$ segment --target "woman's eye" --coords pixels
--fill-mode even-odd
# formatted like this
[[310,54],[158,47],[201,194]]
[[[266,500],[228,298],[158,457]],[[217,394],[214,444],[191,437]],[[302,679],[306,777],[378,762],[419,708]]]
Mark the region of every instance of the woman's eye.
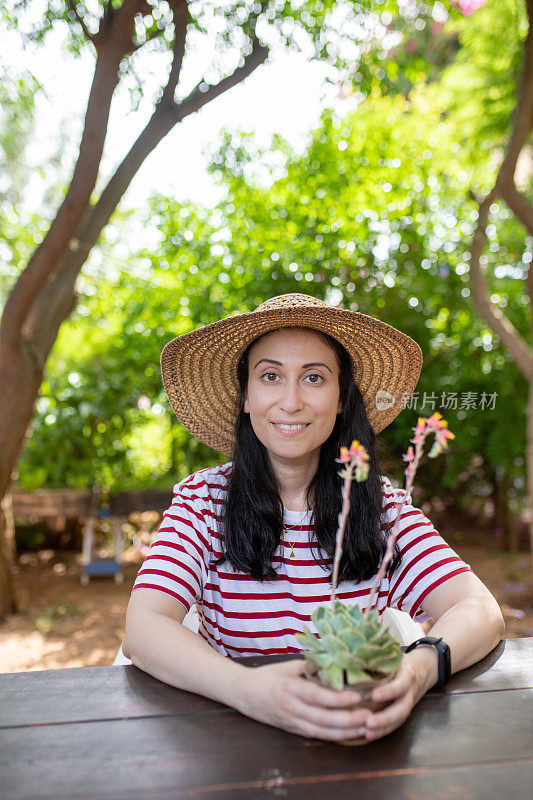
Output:
[[[308,381],[313,384],[317,384],[324,381],[322,376],[318,374],[312,374],[305,377],[307,381],[308,377],[313,380]],[[272,383],[276,380],[270,380],[271,375],[275,378],[278,377],[277,373],[269,372],[271,373],[265,373],[262,375],[262,379],[266,379],[266,382]]]

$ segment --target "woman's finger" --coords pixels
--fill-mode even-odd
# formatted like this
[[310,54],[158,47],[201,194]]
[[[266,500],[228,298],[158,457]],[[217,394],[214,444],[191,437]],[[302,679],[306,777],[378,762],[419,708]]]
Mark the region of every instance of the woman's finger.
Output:
[[356,706],[360,701],[360,696],[357,692],[350,690],[337,691],[325,687],[321,687],[317,684],[304,678],[295,679],[292,685],[294,693],[299,699],[311,705],[333,708],[343,708]]
[[378,701],[382,701],[391,700],[404,694],[408,691],[411,686],[411,676],[405,672],[400,672],[396,677],[387,684],[377,687],[373,690],[371,695],[373,700]]
[[364,729],[364,734],[363,734],[367,741],[372,741],[383,738],[399,728],[401,723],[400,724],[377,730],[370,730],[367,728]]
[[354,707],[347,709],[338,709],[312,705],[303,702],[297,698],[293,698],[290,711],[298,718],[327,729],[342,729],[346,732],[356,728],[364,727],[366,720],[371,713],[369,709],[361,707]]
[[326,728],[306,721],[302,721],[298,730],[294,731],[300,735],[306,737],[329,741],[339,741],[345,739],[359,738],[365,736],[365,727],[341,728]]
[[392,704],[382,711],[373,714],[366,719],[366,726],[368,731],[373,732],[383,735],[383,730],[389,728],[393,729],[401,725],[409,715],[412,708],[412,704],[408,696],[404,695],[402,699]]

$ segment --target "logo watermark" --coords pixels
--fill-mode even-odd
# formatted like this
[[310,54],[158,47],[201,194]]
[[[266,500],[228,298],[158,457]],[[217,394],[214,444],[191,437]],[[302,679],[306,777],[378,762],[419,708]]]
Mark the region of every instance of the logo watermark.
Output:
[[[483,410],[494,410],[498,393],[464,391],[466,392],[441,392],[440,394],[432,392],[422,392],[402,393],[400,401],[401,409],[426,409],[446,411],[478,409]],[[395,405],[396,399],[387,389],[379,389],[375,396],[375,406],[380,411],[386,411]]]
[[489,410],[494,410],[498,393],[492,393],[467,391],[465,392],[441,392],[440,395],[432,392],[424,392],[422,398],[420,392],[404,393],[401,397],[401,408],[416,409],[418,400],[421,399],[420,409],[430,408],[442,412],[448,410],[468,410],[472,409]]
[[391,393],[384,389],[381,389],[376,392],[375,399],[376,408],[380,411],[385,411],[395,405],[396,399]]

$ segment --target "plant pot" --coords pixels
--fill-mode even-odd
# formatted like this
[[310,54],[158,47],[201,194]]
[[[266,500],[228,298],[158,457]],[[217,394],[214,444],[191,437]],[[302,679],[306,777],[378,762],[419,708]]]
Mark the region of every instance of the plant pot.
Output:
[[[382,701],[376,701],[372,699],[371,694],[376,687],[387,683],[393,679],[398,672],[394,672],[375,679],[371,682],[367,682],[358,684],[349,684],[345,682],[345,689],[356,690],[361,696],[360,706],[369,709],[373,712],[380,711],[392,703],[392,700]],[[319,670],[318,666],[306,660],[304,671],[304,677],[324,687],[324,683],[317,677]],[[340,740],[336,743],[346,745],[362,745],[368,742],[365,736],[361,736],[349,739]]]

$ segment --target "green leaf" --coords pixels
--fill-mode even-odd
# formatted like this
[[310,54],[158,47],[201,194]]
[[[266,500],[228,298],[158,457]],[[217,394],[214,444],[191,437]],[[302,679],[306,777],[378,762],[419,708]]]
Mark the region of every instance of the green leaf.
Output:
[[305,651],[304,655],[306,659],[314,663],[323,668],[327,668],[331,666],[334,662],[333,656],[328,653],[320,653],[309,651]]
[[346,675],[347,682],[350,684],[356,684],[368,682],[369,676],[364,671],[360,670],[347,670]]
[[297,633],[296,637],[301,644],[312,649],[316,649],[318,647],[323,647],[320,641],[306,626],[303,633]]
[[323,671],[327,679],[327,681],[332,688],[338,690],[342,690],[344,686],[344,675],[343,670],[336,666],[332,665]]

